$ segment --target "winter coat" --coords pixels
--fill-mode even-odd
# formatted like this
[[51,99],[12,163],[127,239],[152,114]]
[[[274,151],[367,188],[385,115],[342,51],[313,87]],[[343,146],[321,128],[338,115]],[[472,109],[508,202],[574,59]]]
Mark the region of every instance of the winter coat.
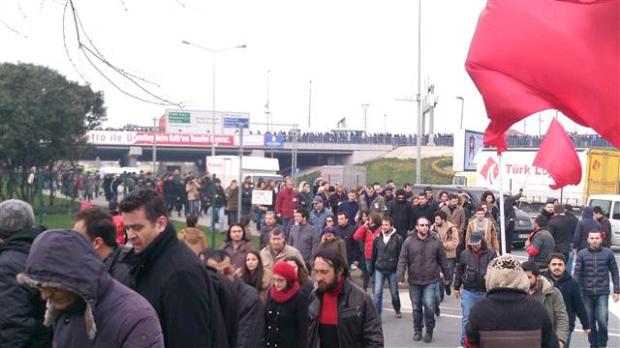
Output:
[[248,241],[243,242],[238,248],[235,248],[232,241],[227,241],[222,245],[221,249],[225,251],[229,254],[231,258],[231,262],[236,270],[244,266],[246,256],[249,251],[253,250],[252,242]]
[[[491,219],[487,219],[488,223],[484,238],[486,240],[488,247],[492,249],[497,253],[501,252],[500,248],[496,230],[493,222]],[[475,219],[470,221],[468,225],[466,230],[464,243],[466,246],[468,242],[475,229]]]
[[187,195],[187,199],[190,200],[198,200],[199,198],[199,190],[200,186],[198,182],[194,180],[190,180],[185,186],[185,188]]
[[447,220],[456,226],[459,232],[465,231],[467,221],[465,215],[464,208],[458,205],[453,209],[446,205],[439,210],[446,212],[447,216]]
[[[338,308],[337,320],[338,324],[338,341],[339,347],[354,348],[376,348],[384,346],[384,341],[380,316],[378,316],[372,303],[372,299],[360,288],[355,285],[349,280],[345,280],[343,290],[338,296],[337,304]],[[308,309],[309,322],[308,329],[308,348],[320,348],[319,325],[322,301],[322,295],[315,290],[310,294]]]
[[569,329],[568,316],[562,295],[559,289],[555,288],[552,283],[546,277],[540,277],[538,278],[542,283],[543,302],[548,314],[552,321],[556,335],[563,343],[567,342]]
[[505,288],[497,288],[490,291],[487,296],[474,304],[470,310],[469,321],[465,329],[465,347],[501,348],[510,347],[531,347],[554,348],[559,347],[559,342],[554,332],[552,323],[543,304],[536,300],[528,298],[526,293],[520,290]]
[[582,219],[578,223],[574,232],[573,245],[574,249],[578,251],[588,248],[587,237],[588,239],[588,232],[593,231],[601,231],[601,226],[593,217],[593,211],[591,207],[585,207],[582,213]]
[[618,267],[613,252],[607,248],[600,248],[596,250],[589,247],[578,252],[574,268],[574,276],[577,281],[584,296],[608,295],[610,293],[609,274],[611,273],[614,289],[614,293],[620,294],[620,284]]
[[454,289],[457,290],[462,287],[468,291],[477,292],[486,292],[486,285],[485,280],[488,264],[497,256],[494,250],[487,248],[486,242],[482,241],[482,246],[478,254],[474,253],[470,245],[460,254],[460,256],[456,268],[456,274],[454,284]]
[[302,225],[298,224],[291,226],[289,234],[288,244],[294,247],[299,250],[304,259],[305,263],[312,263],[312,256],[313,252],[316,248],[319,243],[319,239],[316,235],[314,228],[310,224],[306,223]]
[[105,266],[110,275],[115,279],[128,287],[132,288],[134,286],[132,277],[130,273],[132,267],[126,259],[130,252],[131,252],[131,248],[125,246],[117,245],[110,254],[105,260],[103,260]]
[[529,256],[528,260],[536,263],[539,267],[544,268],[548,267],[547,263],[549,255],[554,252],[555,248],[555,243],[553,238],[549,232],[545,229],[541,229],[531,233],[528,239],[531,242],[527,249],[527,252]]
[[405,201],[399,202],[396,200],[394,200],[388,204],[387,216],[389,216],[393,219],[394,223],[393,227],[396,229],[403,239],[407,239],[408,231],[412,229],[414,225],[413,218],[413,214],[412,209],[409,203]]
[[274,256],[271,251],[269,244],[260,251],[260,255],[263,266],[264,269],[272,272],[275,264],[279,261],[289,257],[294,257],[298,259],[301,264],[305,266],[305,261],[299,250],[285,243],[283,250],[278,253]]
[[334,239],[330,241],[326,240],[322,240],[319,244],[315,250],[313,254],[313,258],[319,251],[324,250],[332,250],[336,252],[342,256],[344,260],[348,260],[347,257],[347,253],[345,241],[339,237],[335,237]]
[[276,198],[275,211],[278,214],[280,214],[280,217],[284,219],[293,219],[293,211],[297,205],[297,193],[294,189],[290,188],[282,188],[278,193]]
[[355,227],[349,223],[345,228],[339,225],[335,227],[337,235],[344,241],[346,246],[347,261],[350,266],[354,261],[360,261],[361,251],[357,242],[353,239],[353,235],[355,231]]
[[429,233],[425,239],[421,239],[416,232],[406,239],[402,246],[397,268],[397,281],[404,281],[404,273],[408,269],[408,280],[410,285],[428,285],[440,281],[440,271],[450,275],[443,245],[437,236],[433,235]]
[[310,212],[312,209],[312,203],[313,197],[311,192],[300,191],[298,195],[297,202],[297,208],[300,209]]
[[241,280],[237,279],[234,283],[237,298],[239,302],[239,317],[235,347],[238,348],[257,348],[264,347],[264,327],[265,321],[264,312],[264,307],[255,288],[245,283]]
[[164,339],[157,315],[149,303],[137,293],[113,279],[109,274],[87,239],[71,230],[51,230],[43,233],[37,237],[32,245],[25,271],[17,276],[18,281],[33,287],[51,287],[66,290],[78,295],[76,305],[83,303],[82,308],[71,311],[60,311],[49,305],[45,315],[45,324],[53,326],[55,347],[164,347]]
[[271,297],[270,292],[268,295],[265,312],[265,332],[264,336],[265,342],[265,347],[288,348],[306,347],[308,336],[305,334],[308,327],[308,303],[300,289],[288,302],[282,303],[275,302]]
[[388,273],[392,273],[396,272],[398,261],[403,243],[402,237],[393,229],[392,233],[386,245],[384,241],[384,233],[380,232],[373,242],[372,255],[370,262],[370,273],[376,270],[380,272]]
[[376,228],[374,232],[365,224],[363,224],[354,232],[353,239],[359,242],[364,243],[364,256],[365,260],[369,261],[372,257],[372,253],[373,245],[375,237],[381,233],[381,227]]
[[548,271],[543,274],[549,281],[553,282],[554,286],[559,289],[562,294],[563,299],[568,316],[568,331],[571,332],[574,330],[576,316],[578,316],[582,324],[583,330],[589,330],[590,326],[587,313],[578,284],[572,276],[566,271],[559,279],[555,279],[551,273]]
[[386,213],[388,209],[385,203],[383,196],[379,195],[375,193],[374,195],[370,197],[365,193],[359,198],[358,202],[360,208],[360,212],[367,212],[368,214],[377,213],[382,216]]
[[254,187],[250,186],[249,187],[244,184],[242,187],[241,198],[241,203],[243,210],[241,210],[247,212],[251,209],[252,205],[252,196],[253,188]]
[[459,231],[451,222],[447,221],[440,227],[435,224],[432,224],[431,231],[437,233],[444,246],[445,253],[447,259],[456,259],[456,250],[459,244]]
[[321,234],[326,223],[326,219],[329,217],[333,217],[331,210],[324,207],[322,211],[318,212],[314,209],[310,212],[309,221],[312,225],[315,231],[316,236],[320,239]]
[[27,259],[33,240],[46,228],[40,226],[33,228],[16,232],[0,243],[0,348],[51,347],[52,340],[51,330],[43,325],[43,318],[45,310],[45,302],[41,299],[37,289],[17,284],[16,275],[25,271]]
[[238,208],[239,204],[239,199],[238,195],[239,189],[238,187],[234,189],[233,189],[229,187],[225,191],[227,199],[226,204],[226,210],[229,212],[236,212]]
[[566,215],[554,215],[551,219],[545,228],[551,233],[555,242],[555,251],[561,253],[565,253],[571,250],[570,246],[573,240],[573,234],[575,230],[576,226],[576,222],[570,217]]
[[226,193],[222,186],[220,185],[216,185],[215,194],[215,196],[212,200],[213,203],[215,208],[220,208],[225,206],[226,204]]
[[610,222],[607,218],[603,216],[600,220],[597,220],[601,226],[601,232],[603,232],[603,241],[602,246],[605,247],[609,248],[611,247],[612,231]]
[[429,203],[424,206],[417,205],[412,207],[412,212],[413,216],[411,222],[411,229],[416,225],[419,218],[424,217],[429,221],[429,224],[432,224],[434,221],[434,215],[437,210],[437,205]]
[[[206,269],[201,265],[200,261],[192,251],[182,242],[178,240],[173,224],[168,224],[165,230],[157,236],[145,250],[138,254],[132,251],[137,259],[137,263],[132,269],[137,292],[149,301],[159,316],[163,331],[166,347],[224,347],[228,346],[226,330],[223,326],[223,322],[217,296]],[[189,316],[193,320],[186,320]]]
[[347,201],[342,202],[338,207],[338,213],[345,213],[348,218],[348,220],[350,224],[354,224],[359,218],[360,208],[359,210],[359,205],[357,201],[353,201],[353,202],[347,200]]

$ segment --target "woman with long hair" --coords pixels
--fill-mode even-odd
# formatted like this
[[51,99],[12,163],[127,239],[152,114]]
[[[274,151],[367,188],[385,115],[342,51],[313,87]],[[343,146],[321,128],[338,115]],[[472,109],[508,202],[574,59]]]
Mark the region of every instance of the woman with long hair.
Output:
[[314,287],[313,283],[311,282],[309,274],[307,270],[297,257],[291,256],[285,257],[284,261],[288,263],[294,267],[297,273],[298,281],[300,283],[301,289],[302,294],[306,300],[307,300]]
[[271,275],[268,271],[264,269],[259,253],[256,251],[252,250],[247,253],[243,266],[237,270],[237,273],[242,280],[247,284],[253,287],[258,291],[261,301],[265,304],[268,287],[269,289]]
[[221,249],[227,252],[231,257],[231,261],[235,269],[241,268],[245,262],[246,256],[249,251],[253,249],[252,244],[248,237],[244,226],[238,223],[235,223],[229,226],[224,242]]
[[313,197],[311,193],[310,186],[306,181],[302,181],[298,187],[298,202],[297,209],[302,209],[308,212],[312,211],[312,203]]
[[265,312],[265,346],[270,347],[293,348],[302,347],[306,347],[307,343],[308,317],[308,302],[303,296],[295,268],[285,261],[282,261],[275,264],[272,277],[272,286],[268,293]]

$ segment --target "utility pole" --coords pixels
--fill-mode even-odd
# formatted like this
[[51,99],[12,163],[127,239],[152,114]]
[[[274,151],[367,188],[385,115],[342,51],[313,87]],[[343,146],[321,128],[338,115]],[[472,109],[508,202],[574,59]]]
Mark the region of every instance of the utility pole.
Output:
[[270,123],[271,123],[270,119],[271,115],[270,110],[270,70],[267,71],[266,86],[266,98],[265,111],[265,115],[266,119],[265,120],[267,127],[267,131],[271,131]]
[[155,178],[157,175],[157,168],[156,164],[157,160],[157,146],[156,137],[157,133],[159,133],[157,121],[158,120],[155,116],[153,119],[154,124],[154,128],[152,134],[153,137],[152,142],[152,174]]
[[238,200],[237,215],[237,219],[236,223],[239,223],[241,221],[242,203],[241,205],[242,199],[242,191],[243,169],[243,136],[244,130],[242,125],[239,125],[238,130],[239,128],[239,169],[238,180],[239,178],[238,185]]
[[384,133],[387,133],[387,114],[384,114]]
[[418,64],[417,68],[418,72],[417,81],[417,92],[416,96],[418,116],[418,133],[416,139],[417,154],[416,155],[416,184],[421,184],[421,158],[422,124],[422,116],[423,118],[422,110],[421,87],[422,62],[421,61],[422,57],[421,53],[422,25],[421,26],[422,18],[422,0],[418,0],[418,46]]
[[461,108],[460,125],[460,130],[464,129],[463,128],[463,124],[464,106],[464,97],[460,96],[458,96],[455,98],[461,101]]
[[370,105],[371,104],[364,103],[366,104],[361,104],[362,109],[363,107],[364,115],[364,129],[365,133],[368,133],[367,124],[367,110]]
[[312,80],[309,80],[309,97],[308,116],[308,128],[310,131],[311,127],[311,115],[312,97]]

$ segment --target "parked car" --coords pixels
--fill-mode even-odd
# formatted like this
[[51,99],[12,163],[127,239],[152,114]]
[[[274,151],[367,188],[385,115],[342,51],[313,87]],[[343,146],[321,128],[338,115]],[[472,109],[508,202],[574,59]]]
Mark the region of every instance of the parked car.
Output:
[[[515,226],[513,234],[512,243],[513,247],[518,248],[523,248],[526,241],[529,235],[533,230],[533,223],[531,218],[527,213],[515,206]],[[445,191],[449,193],[466,193],[471,197],[471,201],[474,206],[478,206],[481,201],[481,197],[484,192],[490,190],[487,188],[456,185],[414,185],[414,191],[418,192],[429,186],[433,189],[433,193],[436,194],[441,191]],[[499,193],[495,190],[491,190],[497,198]],[[499,207],[499,201],[496,201],[496,205]],[[497,225],[498,234],[499,232],[499,225]]]

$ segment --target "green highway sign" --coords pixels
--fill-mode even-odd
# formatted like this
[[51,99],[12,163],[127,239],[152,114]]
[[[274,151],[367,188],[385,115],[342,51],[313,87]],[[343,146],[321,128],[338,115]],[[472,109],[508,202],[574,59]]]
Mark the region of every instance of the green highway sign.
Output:
[[190,124],[191,122],[191,113],[187,112],[169,112],[168,115],[168,122],[171,123]]

